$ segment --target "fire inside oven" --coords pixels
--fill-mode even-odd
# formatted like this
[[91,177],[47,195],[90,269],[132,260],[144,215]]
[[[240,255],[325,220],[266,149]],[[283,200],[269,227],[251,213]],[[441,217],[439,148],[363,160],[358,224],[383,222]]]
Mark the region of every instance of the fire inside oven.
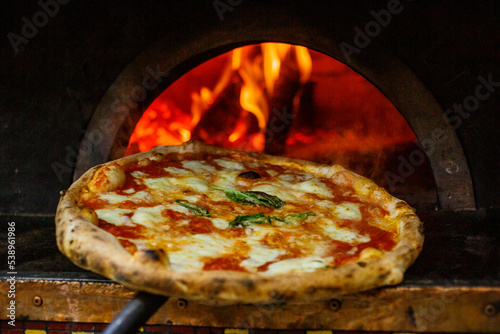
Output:
[[125,155],[146,151],[160,145],[178,145],[191,139],[226,148],[244,150],[301,159],[328,164],[339,164],[375,180],[379,184],[404,197],[407,201],[420,208],[431,209],[437,205],[434,180],[427,160],[422,156],[420,172],[405,180],[404,186],[393,184],[389,170],[397,169],[398,155],[417,149],[417,138],[404,118],[387,98],[369,81],[346,65],[330,57],[302,46],[279,43],[261,43],[237,48],[213,58],[194,68],[177,80],[158,96],[144,112],[131,134]]

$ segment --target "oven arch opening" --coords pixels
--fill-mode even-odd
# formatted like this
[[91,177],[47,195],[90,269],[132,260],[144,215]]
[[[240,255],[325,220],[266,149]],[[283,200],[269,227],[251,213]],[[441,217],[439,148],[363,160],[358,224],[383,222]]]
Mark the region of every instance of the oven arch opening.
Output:
[[[281,42],[294,41],[294,44],[305,45],[312,50],[316,50],[347,65],[377,87],[407,121],[422,146],[421,150],[411,150],[406,153],[406,161],[417,158],[415,152],[425,151],[434,179],[439,207],[446,210],[473,209],[475,205],[471,178],[462,148],[453,129],[442,117],[443,111],[430,93],[411,70],[386,50],[375,47],[367,50],[348,61],[340,51],[336,42],[312,41],[301,43],[300,38],[291,38],[284,40],[276,37],[273,41]],[[123,156],[129,143],[130,137],[139,119],[155,99],[174,82],[191,69],[207,60],[241,46],[270,41],[264,38],[247,40],[238,40],[237,36],[232,36],[232,43],[222,40],[216,43],[210,38],[199,38],[193,45],[185,44],[184,48],[176,49],[167,47],[160,41],[142,53],[123,70],[101,100],[95,112],[81,145],[74,175],[75,179],[92,166]],[[411,172],[412,166],[403,166],[398,169],[388,171],[393,178],[401,177],[403,183]],[[418,167],[418,161],[412,167]],[[423,204],[423,209],[430,209]]]

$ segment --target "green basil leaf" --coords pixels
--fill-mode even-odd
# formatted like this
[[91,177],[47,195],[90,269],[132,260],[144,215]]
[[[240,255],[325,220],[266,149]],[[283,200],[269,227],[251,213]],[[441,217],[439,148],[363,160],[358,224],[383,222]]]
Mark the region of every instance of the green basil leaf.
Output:
[[308,216],[315,216],[315,213],[311,212],[302,213],[298,214],[289,214],[283,217],[274,215],[265,216],[263,212],[251,215],[238,216],[231,222],[229,224],[230,227],[236,227],[240,226],[243,227],[247,227],[253,224],[271,224],[271,220],[277,220],[286,224],[296,223],[298,220],[302,220],[307,219]]
[[289,214],[283,217],[272,215],[274,216],[269,216],[270,219],[272,219],[289,224],[294,223],[300,220],[304,220],[308,218],[307,217],[311,216],[315,216],[315,212],[307,212],[303,213]]
[[286,204],[285,202],[280,199],[276,196],[270,195],[264,192],[254,191],[243,192],[231,189],[212,186],[211,187],[215,189],[224,191],[227,197],[236,202],[249,205],[260,205],[268,207],[280,208]]
[[180,205],[188,209],[193,213],[198,216],[210,216],[210,214],[207,208],[194,204],[187,202],[189,201],[181,200],[176,200],[175,202]]
[[230,227],[236,227],[240,226],[243,227],[247,227],[251,225],[252,224],[269,224],[271,223],[269,218],[264,215],[265,214],[261,212],[259,213],[250,215],[238,216],[231,222],[229,224]]

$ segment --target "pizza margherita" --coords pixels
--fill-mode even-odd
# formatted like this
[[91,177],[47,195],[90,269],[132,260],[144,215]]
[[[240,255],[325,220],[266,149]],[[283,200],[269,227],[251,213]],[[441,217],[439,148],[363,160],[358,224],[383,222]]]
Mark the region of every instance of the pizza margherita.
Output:
[[271,302],[279,300],[317,300],[401,282],[405,270],[413,263],[421,249],[423,241],[421,223],[411,208],[404,202],[395,198],[371,181],[336,165],[326,166],[304,161],[225,149],[190,141],[180,146],[164,146],[92,168],[66,191],[59,204],[56,219],[58,248],[76,264],[137,290],[177,297],[245,302]]

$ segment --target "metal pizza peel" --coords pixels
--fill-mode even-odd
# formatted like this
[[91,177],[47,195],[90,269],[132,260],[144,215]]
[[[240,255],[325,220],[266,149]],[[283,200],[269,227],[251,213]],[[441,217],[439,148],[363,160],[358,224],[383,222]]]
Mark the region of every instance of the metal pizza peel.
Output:
[[169,297],[165,296],[151,294],[143,292],[138,292],[135,296],[115,318],[101,334],[133,334],[137,333],[140,327],[144,325],[151,316],[167,301]]

